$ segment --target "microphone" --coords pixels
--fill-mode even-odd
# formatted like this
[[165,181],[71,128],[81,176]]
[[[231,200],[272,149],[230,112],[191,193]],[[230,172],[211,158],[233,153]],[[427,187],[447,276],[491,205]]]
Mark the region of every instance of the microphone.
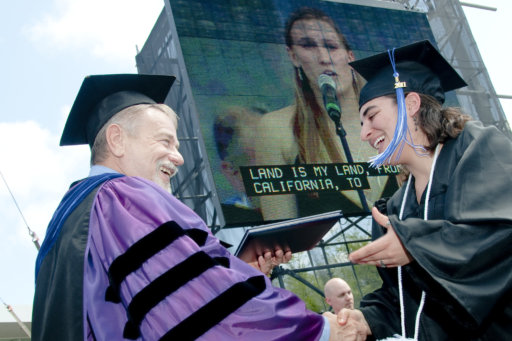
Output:
[[336,85],[333,79],[329,76],[325,74],[321,74],[318,78],[318,85],[322,93],[324,105],[327,112],[332,120],[337,124],[339,123],[341,116],[341,109],[338,102],[336,94]]
[[[341,120],[341,109],[336,94],[336,84],[332,78],[325,74],[321,74],[318,78],[318,85],[321,91],[325,108],[330,118],[334,121],[336,128],[336,132],[340,139],[348,163],[354,163],[346,137],[347,133],[343,127]],[[364,211],[370,212],[364,193],[361,189],[357,189],[358,194]]]

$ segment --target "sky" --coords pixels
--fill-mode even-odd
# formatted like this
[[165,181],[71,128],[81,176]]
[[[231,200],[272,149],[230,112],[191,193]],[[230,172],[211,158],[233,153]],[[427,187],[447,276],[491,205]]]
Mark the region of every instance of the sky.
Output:
[[[137,45],[140,50],[164,6],[164,0],[55,0],[37,1],[19,0],[10,2],[0,10],[0,37],[2,74],[0,84],[0,174],[0,238],[0,302],[11,304],[23,319],[29,318],[34,286],[34,267],[37,251],[28,234],[27,225],[43,240],[47,224],[70,183],[87,175],[89,164],[88,146],[58,147],[61,132],[71,105],[84,77],[91,74],[124,73],[136,73],[135,57]],[[475,0],[470,2],[498,8],[496,12],[463,7],[497,94],[512,95],[511,72],[507,60],[512,54],[512,45],[506,40],[504,32],[512,32],[512,0]],[[501,103],[506,114],[512,121],[512,99],[502,99]],[[7,320],[0,312],[0,321]],[[15,199],[15,204],[4,179]],[[22,213],[18,211],[16,202]]]

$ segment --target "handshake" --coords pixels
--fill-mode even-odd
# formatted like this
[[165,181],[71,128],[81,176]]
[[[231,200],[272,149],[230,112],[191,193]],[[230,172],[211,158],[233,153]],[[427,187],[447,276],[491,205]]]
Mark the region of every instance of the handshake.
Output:
[[365,341],[367,336],[372,334],[368,324],[365,319],[361,311],[354,309],[348,309],[344,308],[336,315],[330,312],[324,312],[322,316],[326,317],[329,322],[330,328],[330,336],[329,341],[339,340],[348,341]]

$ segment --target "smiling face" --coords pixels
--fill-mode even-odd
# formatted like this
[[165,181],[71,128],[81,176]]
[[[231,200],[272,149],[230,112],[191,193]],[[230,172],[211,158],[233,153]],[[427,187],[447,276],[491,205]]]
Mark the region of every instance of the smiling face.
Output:
[[381,96],[373,99],[364,104],[360,109],[361,131],[361,140],[366,141],[370,144],[370,146],[378,150],[378,153],[382,153],[390,143],[393,138],[397,120],[397,104],[393,97],[385,96]]
[[[395,95],[387,95],[372,99],[365,103],[360,110],[361,130],[360,139],[366,141],[380,153],[384,152],[393,139],[396,130],[398,111],[397,101]],[[404,131],[403,149],[397,146],[390,158],[390,164],[395,165],[399,164],[410,165],[414,160],[414,156],[419,156],[421,157],[426,155],[424,146],[429,144],[428,138],[422,129],[421,123],[418,117],[421,104],[421,99],[419,93],[411,92],[405,95],[404,111],[407,126]],[[399,155],[399,159],[395,160],[397,155]]]
[[137,176],[152,181],[166,190],[170,192],[170,178],[177,173],[177,167],[184,163],[183,156],[178,152],[179,144],[176,133],[176,120],[160,110],[155,108],[147,108],[144,112],[137,116],[132,133],[125,129],[124,133],[124,153],[122,163],[122,173],[131,176]]
[[353,61],[354,57],[352,51],[348,51],[342,42],[339,35],[331,25],[323,20],[315,19],[300,19],[295,22],[292,27],[290,32],[292,43],[287,49],[293,64],[297,68],[301,67],[313,87],[318,88],[317,82],[318,78],[321,74],[326,74],[332,77],[340,89],[343,80],[352,80],[351,69],[347,62]]

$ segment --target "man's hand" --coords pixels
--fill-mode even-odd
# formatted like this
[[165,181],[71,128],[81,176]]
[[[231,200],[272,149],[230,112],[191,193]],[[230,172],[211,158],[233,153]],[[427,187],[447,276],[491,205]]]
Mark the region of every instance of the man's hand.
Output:
[[393,267],[402,266],[410,263],[413,259],[405,248],[396,234],[387,216],[380,213],[375,206],[372,210],[373,217],[377,223],[387,229],[387,233],[383,236],[365,246],[350,254],[349,258],[352,263],[374,265],[382,267]]
[[323,316],[327,318],[329,322],[330,326],[330,336],[329,341],[341,340],[346,341],[362,341],[366,340],[367,335],[371,335],[369,328],[362,314],[359,310],[355,310],[357,313],[355,313],[351,316],[347,315],[343,323],[344,324],[340,323],[340,316],[341,312],[346,311],[352,311],[348,309],[342,309],[337,316],[329,312],[324,313]]
[[271,272],[274,267],[280,264],[287,263],[291,260],[292,256],[292,252],[288,249],[286,252],[281,249],[277,249],[273,251],[275,252],[270,251],[266,251],[263,255],[259,255],[256,261],[247,263],[254,267],[262,272],[268,276]]

